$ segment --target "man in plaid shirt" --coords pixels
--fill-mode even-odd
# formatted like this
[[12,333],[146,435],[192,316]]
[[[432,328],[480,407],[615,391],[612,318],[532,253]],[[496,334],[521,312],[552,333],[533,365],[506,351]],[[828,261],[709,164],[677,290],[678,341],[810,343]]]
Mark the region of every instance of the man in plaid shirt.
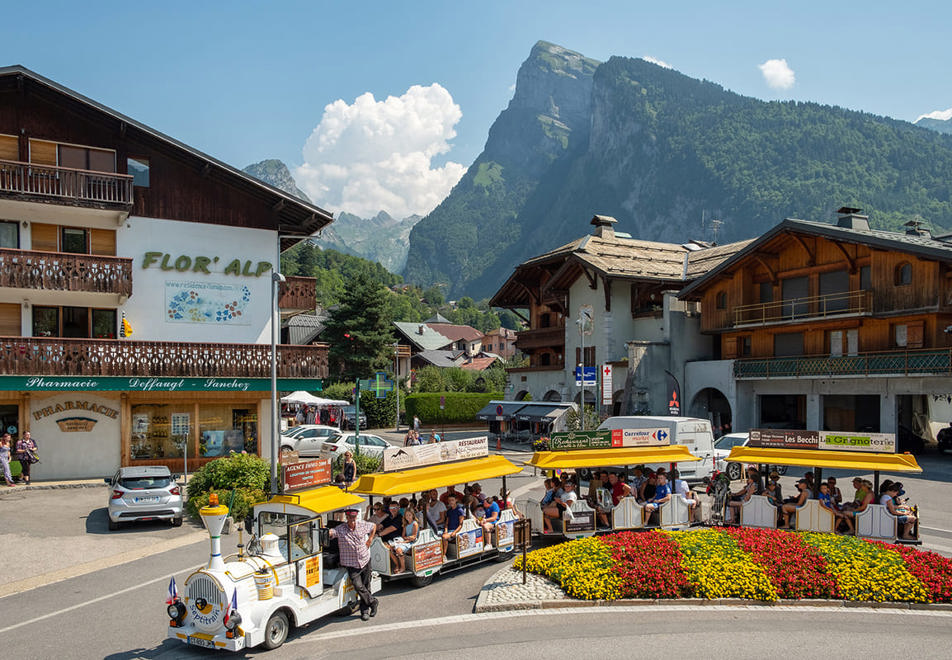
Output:
[[372,596],[369,590],[371,578],[370,555],[369,549],[376,534],[376,526],[371,522],[358,520],[358,509],[346,509],[346,523],[329,530],[330,537],[338,539],[340,558],[340,564],[347,569],[350,578],[359,598],[361,614],[361,619],[366,621],[377,613],[378,600]]

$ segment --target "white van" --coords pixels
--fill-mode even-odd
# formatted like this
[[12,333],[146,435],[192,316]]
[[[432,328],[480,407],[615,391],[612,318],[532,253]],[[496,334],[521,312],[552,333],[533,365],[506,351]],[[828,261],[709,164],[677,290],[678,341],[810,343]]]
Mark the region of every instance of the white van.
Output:
[[[680,444],[685,445],[692,454],[702,459],[698,462],[678,463],[677,468],[682,478],[687,481],[695,482],[712,475],[714,468],[714,440],[710,420],[686,417],[646,416],[618,416],[606,419],[598,428],[603,429],[663,429],[667,431],[670,445]],[[649,467],[669,467],[666,465],[657,464]]]

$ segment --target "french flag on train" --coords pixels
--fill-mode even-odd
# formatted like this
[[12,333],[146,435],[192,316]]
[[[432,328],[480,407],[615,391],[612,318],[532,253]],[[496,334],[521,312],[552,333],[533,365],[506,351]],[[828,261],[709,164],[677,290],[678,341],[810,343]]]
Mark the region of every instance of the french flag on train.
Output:
[[233,594],[230,605],[226,608],[225,615],[223,622],[225,624],[227,624],[233,612],[237,610],[237,601],[236,597],[237,593],[237,589],[233,590]]
[[176,584],[173,576],[170,581],[168,588],[168,597],[166,603],[171,604],[179,599]]

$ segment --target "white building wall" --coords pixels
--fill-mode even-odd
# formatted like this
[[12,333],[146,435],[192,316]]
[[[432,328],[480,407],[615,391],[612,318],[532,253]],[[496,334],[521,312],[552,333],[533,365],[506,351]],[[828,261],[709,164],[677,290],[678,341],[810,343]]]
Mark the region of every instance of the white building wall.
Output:
[[[232,343],[269,343],[271,306],[270,265],[277,263],[277,232],[272,231],[138,217],[131,217],[117,233],[117,254],[133,258],[133,295],[119,307],[134,330],[132,339],[148,341],[178,341]],[[198,257],[208,258],[207,273],[203,272]],[[186,294],[187,300],[178,303],[173,300],[177,294]],[[238,273],[224,271],[237,262]],[[172,318],[179,312],[183,318]]]

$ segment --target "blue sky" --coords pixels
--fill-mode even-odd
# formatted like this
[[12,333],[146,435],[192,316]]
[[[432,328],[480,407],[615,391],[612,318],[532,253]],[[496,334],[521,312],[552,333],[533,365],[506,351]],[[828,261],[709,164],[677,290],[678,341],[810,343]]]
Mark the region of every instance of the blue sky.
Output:
[[[404,95],[411,86],[440,85],[448,95],[428,94],[427,103],[436,108],[445,130],[426,148],[426,167],[439,170],[432,186],[444,186],[478,155],[492,121],[508,103],[518,67],[537,40],[545,39],[603,61],[612,55],[659,58],[687,75],[712,80],[736,92],[764,99],[799,99],[831,104],[912,121],[924,113],[952,107],[948,43],[952,4],[922,1],[905,10],[893,2],[836,3],[692,2],[510,2],[305,2],[19,3],[5,8],[0,31],[0,64],[21,64],[238,167],[273,156],[299,167],[306,161],[302,150],[330,103],[342,98],[341,118],[359,95],[370,92],[377,101]],[[767,61],[784,59],[796,78],[789,89],[770,88],[758,67]],[[333,206],[335,191],[321,190],[322,164],[313,162],[309,191]],[[402,195],[398,181],[393,190],[354,192],[376,199]],[[341,140],[335,157],[354,146]],[[416,206],[432,203],[417,191]],[[314,145],[311,161],[326,154]],[[400,116],[385,112],[399,127]]]

